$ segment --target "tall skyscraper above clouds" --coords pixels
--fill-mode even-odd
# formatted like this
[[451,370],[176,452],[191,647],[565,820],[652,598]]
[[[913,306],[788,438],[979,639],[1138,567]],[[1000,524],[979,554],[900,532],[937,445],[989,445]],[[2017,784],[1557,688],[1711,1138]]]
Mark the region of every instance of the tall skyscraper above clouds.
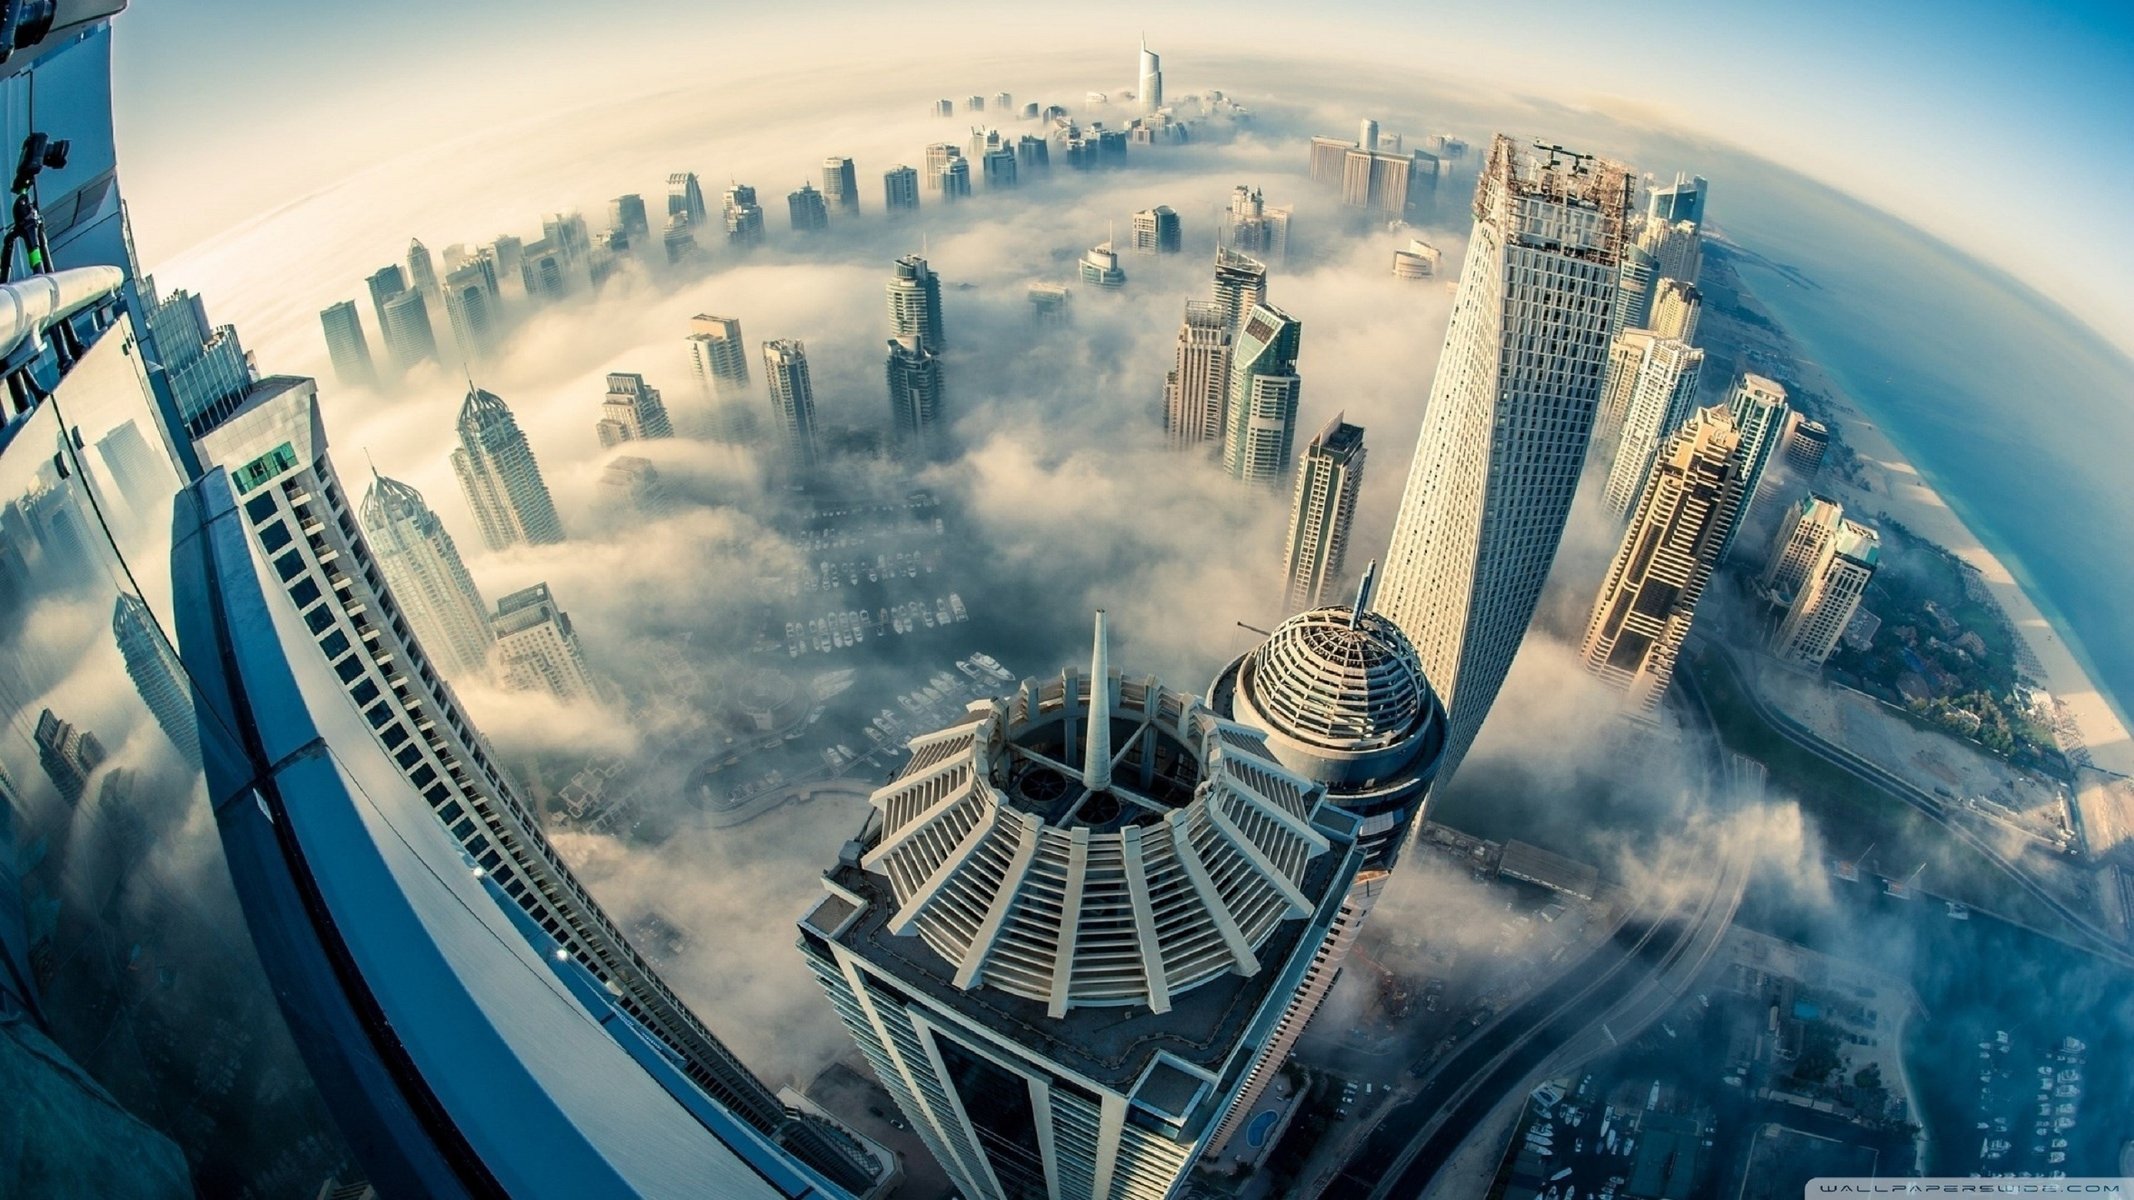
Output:
[[1386,562],[1380,607],[1414,642],[1430,680],[1448,700],[1450,732],[1443,774],[1455,772],[1487,714],[1523,639],[1559,543],[1585,457],[1608,350],[1617,271],[1623,251],[1633,181],[1621,165],[1555,147],[1522,148],[1500,134],[1478,183],[1473,233]]

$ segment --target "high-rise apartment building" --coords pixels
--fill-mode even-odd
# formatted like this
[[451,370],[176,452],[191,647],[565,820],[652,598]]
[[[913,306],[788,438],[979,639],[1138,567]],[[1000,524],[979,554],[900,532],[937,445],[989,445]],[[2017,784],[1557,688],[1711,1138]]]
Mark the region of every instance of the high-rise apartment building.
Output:
[[377,384],[377,374],[355,302],[343,300],[321,311],[320,316],[326,342],[338,382],[344,387],[371,388]]
[[1427,674],[1449,706],[1450,734],[1443,771],[1448,779],[1466,754],[1521,644],[1558,546],[1585,458],[1608,350],[1610,319],[1631,191],[1631,177],[1617,164],[1554,148],[1526,150],[1500,134],[1478,183],[1472,236],[1387,558],[1380,606],[1414,642]]
[[[1738,380],[1728,399],[1730,413],[1742,437],[1742,451],[1746,464],[1741,520],[1746,521],[1760,494],[1760,488],[1781,438],[1789,411],[1785,389],[1775,381],[1749,372]],[[1731,533],[1726,546],[1732,547]]]
[[667,213],[670,218],[680,216],[692,227],[702,227],[709,217],[706,200],[698,178],[693,172],[677,172],[669,175]]
[[415,488],[376,473],[358,508],[358,518],[386,583],[399,603],[418,642],[447,677],[465,682],[486,675],[493,638],[485,603],[444,524]]
[[1365,459],[1364,428],[1346,423],[1338,412],[1312,439],[1299,459],[1291,517],[1283,555],[1284,611],[1290,614],[1327,605],[1342,575],[1357,500],[1362,484]]
[[[1652,338],[1645,343],[1642,360],[1630,378],[1626,407],[1604,490],[1604,504],[1608,513],[1619,520],[1628,519],[1639,503],[1639,498],[1662,447],[1694,410],[1704,352],[1674,338]],[[1638,331],[1633,331],[1617,341],[1629,339]]]
[[1653,460],[1633,516],[1593,606],[1580,651],[1588,672],[1625,694],[1628,707],[1644,713],[1657,709],[1664,697],[1699,602],[1740,512],[1743,480],[1740,435],[1723,406],[1697,411]]
[[1267,292],[1267,266],[1258,260],[1227,247],[1219,247],[1216,254],[1211,297],[1222,309],[1234,338],[1253,308],[1265,301]]
[[817,465],[818,455],[814,400],[804,344],[799,339],[775,339],[764,342],[762,350],[773,423],[789,471],[797,475],[812,472]]
[[1164,106],[1163,81],[1160,56],[1147,48],[1144,40],[1140,47],[1137,98],[1141,112],[1154,114]]
[[1833,500],[1810,493],[1789,508],[1783,517],[1766,566],[1758,581],[1759,590],[1781,607],[1789,607],[1802,588],[1822,567],[1843,521],[1843,506]]
[[943,439],[940,360],[923,338],[906,335],[889,338],[885,370],[893,436],[900,453],[915,460],[937,456]]
[[1804,667],[1820,667],[1831,654],[1859,606],[1879,560],[1879,535],[1871,528],[1848,519],[1842,520],[1813,570],[1793,598],[1769,641],[1771,652],[1782,662]]
[[946,349],[939,276],[920,255],[904,255],[897,259],[886,287],[886,299],[892,337],[922,337],[928,349],[937,353]]
[[1166,204],[1137,212],[1133,215],[1133,248],[1137,253],[1160,254],[1178,253],[1182,248],[1182,232],[1178,214]]
[[642,375],[631,373],[610,373],[607,377],[608,390],[601,406],[602,416],[595,429],[602,446],[607,449],[626,441],[674,437],[674,429],[658,389],[649,386]]
[[1301,323],[1284,311],[1263,301],[1248,314],[1233,346],[1231,382],[1226,397],[1223,465],[1235,480],[1273,487],[1289,472],[1302,383],[1295,366],[1301,338]]
[[756,192],[753,187],[736,183],[724,192],[723,213],[728,245],[739,248],[750,247],[761,243],[765,235],[763,210],[757,202]]
[[1701,294],[1693,283],[1671,278],[1659,280],[1655,286],[1647,326],[1661,336],[1694,343],[1701,306]]
[[892,213],[903,211],[916,211],[919,207],[919,172],[908,165],[898,165],[885,172],[883,177],[885,210]]
[[502,550],[516,544],[549,544],[564,541],[562,524],[531,448],[510,410],[499,397],[478,387],[470,387],[456,424],[460,446],[451,453],[451,464],[489,550]]
[[828,230],[829,211],[824,194],[809,184],[803,182],[802,187],[788,194],[789,218],[793,232],[814,233]]
[[1281,766],[1260,731],[1220,718],[1191,696],[1108,667],[1101,622],[1091,668],[1024,683],[1013,697],[975,703],[955,725],[915,739],[905,771],[869,799],[877,815],[823,883],[828,894],[800,921],[800,949],[869,1065],[963,1196],[993,1200],[1041,1196],[1150,1200],[1171,1195],[1222,1117],[1267,1057],[1267,1044],[1328,935],[1359,864],[1351,815],[1326,800],[1324,788]]
[[1174,450],[1207,443],[1220,444],[1224,436],[1224,415],[1230,384],[1233,330],[1229,315],[1218,301],[1188,301],[1177,339],[1174,367],[1167,373],[1164,392],[1166,433]]
[[495,639],[494,655],[503,686],[518,691],[543,691],[565,702],[595,701],[601,698],[600,689],[590,671],[569,616],[557,605],[545,581],[502,597],[490,619]]
[[1279,265],[1286,261],[1290,222],[1292,211],[1289,207],[1271,207],[1265,204],[1261,189],[1247,185],[1237,185],[1225,214],[1218,242],[1222,247],[1255,257],[1264,262]]
[[861,211],[859,198],[855,163],[850,157],[830,156],[825,158],[822,170],[822,192],[831,211],[841,216],[857,215]]

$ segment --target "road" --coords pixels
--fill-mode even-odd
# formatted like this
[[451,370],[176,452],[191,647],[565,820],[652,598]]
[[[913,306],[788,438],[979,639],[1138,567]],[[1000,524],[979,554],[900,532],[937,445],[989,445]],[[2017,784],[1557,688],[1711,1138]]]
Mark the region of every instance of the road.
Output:
[[1888,770],[1835,743],[1829,741],[1769,703],[1749,684],[1729,648],[1708,639],[1695,639],[1706,661],[1725,671],[1756,717],[1791,744],[1881,792],[1914,808],[1999,868],[2023,889],[2067,923],[2080,939],[2076,945],[2122,966],[2134,967],[2134,957],[2088,916],[2067,905],[1966,823],[1951,819],[1939,798]]

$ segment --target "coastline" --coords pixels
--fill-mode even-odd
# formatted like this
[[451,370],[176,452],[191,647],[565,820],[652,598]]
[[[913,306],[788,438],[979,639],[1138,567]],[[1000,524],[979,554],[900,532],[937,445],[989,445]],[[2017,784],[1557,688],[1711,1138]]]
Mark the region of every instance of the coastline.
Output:
[[2123,777],[2134,777],[2134,740],[2117,704],[2097,684],[2065,636],[2004,563],[1921,474],[1880,425],[1762,299],[1748,273],[1770,274],[1780,286],[1815,286],[1788,276],[1787,269],[1740,247],[1726,244],[1740,296],[1783,345],[1798,383],[1821,403],[1809,415],[1833,424],[1833,442],[1851,451],[1859,469],[1854,479],[1826,469],[1816,487],[1855,512],[1874,520],[1899,522],[1917,536],[1938,545],[1974,570],[1986,593],[2001,610],[2026,651],[2023,672],[2054,699],[2060,715],[2060,744],[2080,766],[2077,750],[2087,754],[2089,767]]

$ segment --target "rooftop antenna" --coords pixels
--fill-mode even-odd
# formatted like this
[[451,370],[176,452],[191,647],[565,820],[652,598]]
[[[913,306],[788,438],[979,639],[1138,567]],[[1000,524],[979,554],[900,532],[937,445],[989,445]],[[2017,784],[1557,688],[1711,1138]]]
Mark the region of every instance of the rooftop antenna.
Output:
[[1111,782],[1111,742],[1110,738],[1111,708],[1108,679],[1108,653],[1105,609],[1098,608],[1095,612],[1088,718],[1085,739],[1086,748],[1082,776],[1084,787],[1092,793],[1108,790]]
[[1378,566],[1377,560],[1373,559],[1367,566],[1360,580],[1349,623],[1350,628],[1360,628],[1361,616],[1368,611]]

